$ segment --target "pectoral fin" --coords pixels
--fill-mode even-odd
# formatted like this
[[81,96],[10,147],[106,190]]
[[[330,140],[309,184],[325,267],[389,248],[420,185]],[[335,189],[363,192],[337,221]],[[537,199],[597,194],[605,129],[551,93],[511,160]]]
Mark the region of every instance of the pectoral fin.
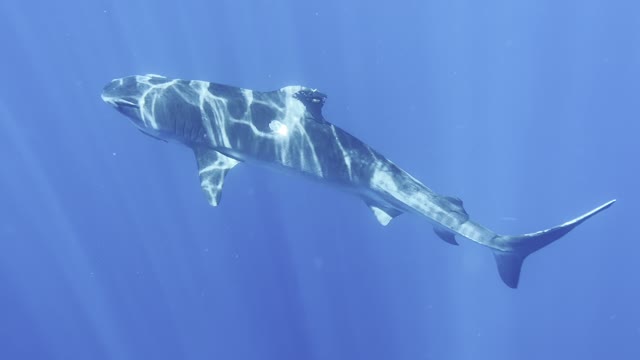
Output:
[[194,148],[194,152],[196,157],[202,189],[206,196],[209,203],[213,206],[217,206],[220,201],[224,179],[229,170],[239,163],[239,161],[224,155],[214,150],[206,148]]

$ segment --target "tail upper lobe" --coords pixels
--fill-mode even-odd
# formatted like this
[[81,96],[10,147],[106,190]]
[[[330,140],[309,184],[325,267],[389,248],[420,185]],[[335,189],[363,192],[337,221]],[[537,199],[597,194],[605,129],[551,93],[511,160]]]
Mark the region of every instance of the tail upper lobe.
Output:
[[576,218],[558,226],[548,229],[528,234],[511,236],[505,235],[500,235],[499,240],[509,251],[494,250],[494,254],[500,275],[505,284],[512,288],[517,288],[519,280],[522,264],[525,258],[532,253],[557,240],[566,234],[574,228],[591,217],[611,206],[617,200],[612,200]]

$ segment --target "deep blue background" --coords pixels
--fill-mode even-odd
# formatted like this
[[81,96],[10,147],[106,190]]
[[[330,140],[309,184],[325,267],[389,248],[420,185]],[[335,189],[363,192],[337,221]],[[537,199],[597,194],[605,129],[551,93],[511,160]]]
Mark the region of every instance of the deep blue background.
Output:
[[[31,1],[3,0],[0,11],[0,359],[636,359],[640,358],[640,284],[638,223],[640,132],[640,4],[633,0],[353,1],[228,0],[224,1]],[[440,193],[460,196],[472,218],[501,233],[525,233],[558,224],[616,197],[618,204],[525,261],[520,290],[510,290],[500,282],[490,252],[465,240],[455,249],[436,238],[426,220],[405,214],[382,228],[361,201],[317,184],[242,165],[228,175],[221,207],[209,208],[200,189],[191,151],[142,136],[125,118],[100,101],[101,87],[112,78],[139,73],[157,73],[173,77],[207,80],[262,90],[297,84],[318,88],[329,95],[324,116],[367,142]]]

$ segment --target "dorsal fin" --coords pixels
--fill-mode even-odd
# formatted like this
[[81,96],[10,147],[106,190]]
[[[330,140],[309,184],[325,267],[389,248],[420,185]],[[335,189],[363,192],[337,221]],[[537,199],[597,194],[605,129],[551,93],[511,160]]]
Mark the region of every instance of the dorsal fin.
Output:
[[460,198],[451,196],[444,196],[444,198],[453,203],[461,207],[463,207],[463,202]]
[[447,202],[446,206],[447,205],[451,211],[458,213],[465,221],[469,218],[469,216],[465,209],[464,209],[462,200],[456,197],[448,196],[443,196],[443,197]]

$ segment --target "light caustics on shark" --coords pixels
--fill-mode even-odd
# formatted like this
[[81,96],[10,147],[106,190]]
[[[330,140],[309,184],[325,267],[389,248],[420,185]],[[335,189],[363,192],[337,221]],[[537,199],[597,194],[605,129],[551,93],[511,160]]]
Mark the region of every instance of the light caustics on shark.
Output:
[[115,79],[104,88],[102,95],[103,100],[131,119],[142,132],[157,139],[182,143],[195,151],[202,188],[210,204],[218,206],[225,176],[234,166],[242,162],[258,164],[303,175],[343,189],[363,199],[381,224],[386,225],[395,217],[405,212],[410,212],[425,216],[433,223],[436,234],[446,242],[457,245],[455,235],[461,236],[488,247],[493,251],[501,278],[510,287],[517,287],[523,260],[530,254],[558,239],[587,219],[612,205],[616,200],[610,201],[581,216],[556,227],[530,234],[510,236],[495,233],[469,219],[460,199],[437,194],[363,142],[323,118],[322,111],[326,96],[316,90],[298,86],[290,86],[270,92],[261,92],[201,81],[176,80],[156,75],[142,75]]

